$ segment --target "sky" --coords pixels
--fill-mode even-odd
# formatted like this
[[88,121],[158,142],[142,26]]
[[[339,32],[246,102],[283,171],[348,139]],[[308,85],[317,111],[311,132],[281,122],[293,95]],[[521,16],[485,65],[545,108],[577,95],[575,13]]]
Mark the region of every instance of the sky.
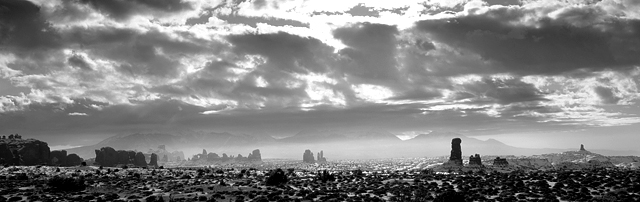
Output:
[[420,0],[368,1],[346,0],[226,0],[220,1],[168,0],[0,0],[0,134],[19,133],[23,136],[49,141],[51,145],[82,145],[91,144],[113,135],[141,131],[157,131],[187,129],[285,137],[309,129],[352,130],[387,130],[405,139],[428,131],[450,131],[483,138],[491,137],[521,147],[573,147],[578,140],[603,149],[635,149],[640,137],[640,109],[638,84],[640,77],[640,2],[632,0]]

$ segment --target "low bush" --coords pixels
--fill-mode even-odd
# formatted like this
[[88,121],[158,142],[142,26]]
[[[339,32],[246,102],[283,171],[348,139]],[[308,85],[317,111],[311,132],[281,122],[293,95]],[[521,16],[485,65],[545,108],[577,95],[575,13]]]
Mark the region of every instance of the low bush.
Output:
[[47,184],[49,188],[55,191],[67,192],[80,191],[85,190],[86,186],[83,179],[78,179],[63,177],[58,176],[54,176],[54,177],[48,180]]

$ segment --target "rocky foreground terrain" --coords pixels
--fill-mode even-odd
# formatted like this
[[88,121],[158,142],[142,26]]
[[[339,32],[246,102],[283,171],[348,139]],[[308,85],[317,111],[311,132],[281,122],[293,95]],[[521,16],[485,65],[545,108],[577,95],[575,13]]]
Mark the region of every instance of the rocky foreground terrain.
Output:
[[324,164],[311,164],[287,160],[267,160],[261,163],[249,164],[226,164],[213,167],[181,168],[126,168],[86,166],[82,167],[12,166],[0,168],[0,201],[454,201],[458,200],[475,201],[640,201],[640,172],[634,169],[618,168],[529,170],[516,169],[510,172],[500,172],[488,169],[479,169],[462,173],[435,172],[432,166],[443,163],[441,159],[412,158],[406,159],[331,161]]

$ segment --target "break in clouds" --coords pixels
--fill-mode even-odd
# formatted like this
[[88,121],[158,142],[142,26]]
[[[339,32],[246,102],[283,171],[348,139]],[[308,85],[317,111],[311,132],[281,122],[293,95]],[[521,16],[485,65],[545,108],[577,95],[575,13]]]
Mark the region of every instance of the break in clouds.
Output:
[[351,1],[282,1],[100,0],[11,0],[0,2],[0,123],[0,132],[26,131],[32,134],[53,134],[71,131],[100,133],[129,129],[156,129],[160,127],[182,127],[267,133],[295,133],[306,127],[379,127],[399,132],[440,128],[468,130],[500,127],[504,130],[539,130],[571,127],[627,125],[640,122],[637,109],[640,54],[640,3],[631,0],[573,1],[561,2],[540,0],[496,1],[383,1],[374,3]]

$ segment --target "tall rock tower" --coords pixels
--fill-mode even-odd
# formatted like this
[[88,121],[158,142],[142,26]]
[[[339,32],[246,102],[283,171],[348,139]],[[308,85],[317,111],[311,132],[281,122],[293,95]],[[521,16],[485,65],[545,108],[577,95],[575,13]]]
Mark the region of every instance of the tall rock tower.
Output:
[[462,159],[461,142],[462,142],[460,138],[454,138],[453,140],[452,138],[451,146],[452,148],[450,156],[449,161],[455,164],[456,165],[462,165]]

